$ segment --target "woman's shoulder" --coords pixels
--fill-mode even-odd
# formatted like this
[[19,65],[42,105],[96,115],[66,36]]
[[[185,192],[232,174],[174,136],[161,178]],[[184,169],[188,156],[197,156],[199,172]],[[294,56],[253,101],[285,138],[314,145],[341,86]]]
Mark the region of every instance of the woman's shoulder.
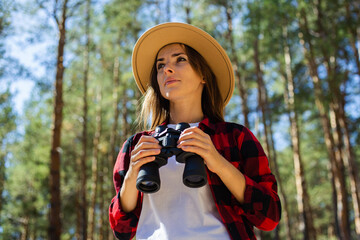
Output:
[[219,122],[215,123],[211,128],[214,130],[212,132],[216,135],[223,135],[232,136],[235,138],[241,137],[247,139],[254,139],[256,138],[250,129],[243,125],[238,123],[233,122],[229,122],[223,121],[224,122]]
[[223,121],[221,122],[219,122],[215,123],[215,128],[217,132],[228,132],[239,131],[241,132],[245,130],[245,131],[249,130],[243,125],[238,123],[233,122],[229,122]]

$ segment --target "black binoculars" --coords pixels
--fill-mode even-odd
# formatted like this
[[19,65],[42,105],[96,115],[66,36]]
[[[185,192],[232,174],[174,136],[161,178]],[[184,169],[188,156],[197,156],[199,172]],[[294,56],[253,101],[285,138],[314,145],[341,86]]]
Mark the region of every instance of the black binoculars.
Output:
[[196,188],[204,186],[207,182],[207,176],[205,166],[203,160],[199,155],[190,152],[186,152],[179,148],[177,148],[177,142],[180,136],[181,132],[191,126],[187,123],[178,123],[175,129],[164,126],[160,126],[156,127],[154,137],[159,141],[162,148],[160,154],[156,155],[154,161],[143,165],[140,169],[137,177],[136,186],[139,191],[146,193],[152,193],[157,192],[160,188],[160,183],[159,168],[167,164],[168,158],[174,155],[176,156],[176,161],[180,163],[185,163],[185,166],[183,174],[183,184],[192,188]]

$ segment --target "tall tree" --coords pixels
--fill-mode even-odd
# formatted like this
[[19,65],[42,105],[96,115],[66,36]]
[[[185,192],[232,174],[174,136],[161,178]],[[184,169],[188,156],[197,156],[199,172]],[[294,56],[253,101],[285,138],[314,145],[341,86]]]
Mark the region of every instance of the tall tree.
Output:
[[[116,156],[116,141],[118,134],[118,121],[120,112],[119,108],[120,102],[119,92],[120,78],[119,73],[120,69],[119,64],[119,57],[115,56],[117,57],[114,57],[113,72],[113,121],[111,130],[110,135],[110,143],[109,147],[110,147],[108,155],[108,163],[105,169],[108,169],[108,173],[104,176],[106,180],[110,179],[106,176],[109,175],[110,177],[114,164],[115,166]],[[106,233],[109,236],[107,237],[111,236],[107,230]],[[108,190],[111,190],[111,186],[110,184],[110,189]]]
[[89,223],[88,239],[91,240],[95,239],[95,222],[96,216],[95,211],[98,193],[99,185],[99,159],[99,155],[100,142],[102,130],[102,92],[101,87],[97,91],[97,96],[95,102],[97,103],[96,116],[96,128],[93,140],[92,168],[92,174],[91,193],[89,209],[88,217]]
[[300,150],[300,140],[298,122],[298,118],[296,109],[295,94],[295,86],[292,72],[291,67],[291,59],[290,48],[286,41],[288,36],[287,31],[286,25],[283,30],[284,42],[285,40],[284,47],[285,71],[286,75],[286,83],[284,96],[288,111],[290,126],[290,130],[291,140],[293,151],[293,158],[295,170],[296,187],[298,194],[297,198],[298,202],[298,210],[300,214],[300,228],[304,225],[304,229],[300,229],[304,233],[304,239],[316,239],[316,234],[313,222],[313,218],[312,209],[310,205],[310,202],[307,185],[305,178],[302,156]]
[[[360,187],[359,178],[357,170],[357,165],[353,155],[352,145],[349,139],[346,115],[344,114],[345,100],[344,93],[340,90],[344,88],[349,78],[339,70],[339,53],[344,37],[339,28],[342,27],[337,11],[339,4],[330,2],[326,4],[321,0],[315,0],[314,3],[316,11],[316,30],[319,34],[320,47],[327,74],[326,80],[332,94],[330,96],[330,110],[331,126],[333,130],[334,139],[334,143],[337,147],[341,161],[344,161],[349,173],[352,199],[354,214],[355,229],[358,235],[360,235],[360,200],[359,196],[360,192]],[[357,53],[356,48],[353,48],[354,52]],[[349,25],[349,19],[345,22]],[[350,35],[350,41],[354,37]],[[330,20],[325,21],[325,18]],[[358,58],[356,62],[360,61]]]
[[80,169],[80,203],[81,218],[80,225],[81,232],[80,237],[81,239],[86,240],[87,238],[87,231],[88,221],[87,216],[88,210],[87,197],[87,161],[88,153],[87,155],[88,147],[88,89],[90,58],[89,56],[90,52],[90,16],[91,4],[90,0],[87,0],[85,8],[85,38],[86,40],[84,50],[83,90],[83,112],[82,123],[83,127],[82,132],[82,151]]
[[301,42],[309,68],[311,78],[313,82],[315,95],[315,103],[319,112],[324,133],[325,142],[327,147],[329,158],[332,165],[332,169],[335,182],[337,198],[337,203],[342,205],[338,209],[338,215],[340,227],[340,237],[343,239],[350,239],[349,226],[349,217],[347,196],[348,196],[345,182],[344,167],[339,151],[337,151],[334,141],[329,118],[324,103],[324,98],[321,84],[321,80],[318,73],[318,66],[315,57],[314,48],[310,36],[311,36],[307,16],[304,8],[300,7],[299,12],[300,36]]
[[[252,71],[254,72],[253,77],[256,82],[257,94],[258,101],[257,104],[257,109],[259,110],[261,117],[260,117],[263,129],[263,137],[264,145],[263,145],[268,156],[270,165],[273,172],[276,176],[283,208],[283,213],[287,238],[292,239],[290,228],[289,210],[288,205],[287,196],[284,191],[284,187],[282,183],[282,177],[280,173],[277,154],[275,149],[275,145],[273,127],[273,119],[277,119],[274,113],[276,110],[272,108],[279,108],[278,103],[272,103],[268,93],[271,91],[270,87],[266,85],[264,77],[264,66],[276,56],[280,46],[274,46],[278,44],[280,37],[278,28],[277,30],[270,28],[274,25],[281,25],[273,23],[280,21],[275,16],[280,16],[280,10],[277,10],[278,6],[277,4],[270,2],[263,3],[260,1],[253,1],[247,5],[248,9],[247,18],[243,20],[248,23],[247,40],[250,44],[249,47],[252,51],[252,59],[254,68]],[[278,226],[275,231],[274,239],[280,239],[280,226]],[[277,14],[273,14],[266,17],[260,15],[260,12],[277,12]],[[268,237],[263,233],[259,233],[264,237]]]
[[54,103],[54,121],[52,137],[51,157],[50,166],[50,213],[49,239],[54,240],[60,240],[61,234],[61,219],[60,214],[61,208],[60,185],[60,177],[61,133],[63,114],[63,100],[62,96],[63,84],[64,67],[63,63],[64,59],[64,49],[66,41],[66,27],[68,0],[62,1],[61,13],[62,11],[60,20],[55,14],[54,16],[59,32],[59,34],[56,74],[55,84]]

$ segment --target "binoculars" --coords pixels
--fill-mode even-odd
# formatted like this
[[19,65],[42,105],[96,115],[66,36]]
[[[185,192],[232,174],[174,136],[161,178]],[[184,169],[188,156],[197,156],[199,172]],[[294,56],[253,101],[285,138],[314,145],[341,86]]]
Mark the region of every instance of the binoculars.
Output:
[[160,183],[159,168],[167,164],[168,158],[174,155],[176,156],[176,161],[180,163],[185,163],[185,167],[183,173],[183,184],[187,186],[187,187],[196,188],[204,186],[207,182],[207,176],[205,166],[203,160],[199,155],[190,152],[186,152],[179,148],[177,148],[177,142],[180,136],[181,132],[191,126],[187,123],[178,123],[175,129],[164,126],[157,126],[153,136],[159,141],[162,148],[160,154],[156,155],[154,161],[143,165],[140,169],[137,177],[136,186],[139,191],[146,193],[152,193],[157,192],[160,188]]

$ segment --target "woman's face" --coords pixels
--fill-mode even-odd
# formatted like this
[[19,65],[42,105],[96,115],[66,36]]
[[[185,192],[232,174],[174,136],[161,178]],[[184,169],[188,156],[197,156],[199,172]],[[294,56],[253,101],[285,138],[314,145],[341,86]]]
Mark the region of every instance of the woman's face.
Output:
[[164,98],[174,103],[185,100],[189,102],[196,101],[201,101],[202,91],[205,83],[202,77],[191,66],[184,47],[180,44],[170,44],[161,49],[158,54],[156,62],[157,76],[157,80],[161,94]]

